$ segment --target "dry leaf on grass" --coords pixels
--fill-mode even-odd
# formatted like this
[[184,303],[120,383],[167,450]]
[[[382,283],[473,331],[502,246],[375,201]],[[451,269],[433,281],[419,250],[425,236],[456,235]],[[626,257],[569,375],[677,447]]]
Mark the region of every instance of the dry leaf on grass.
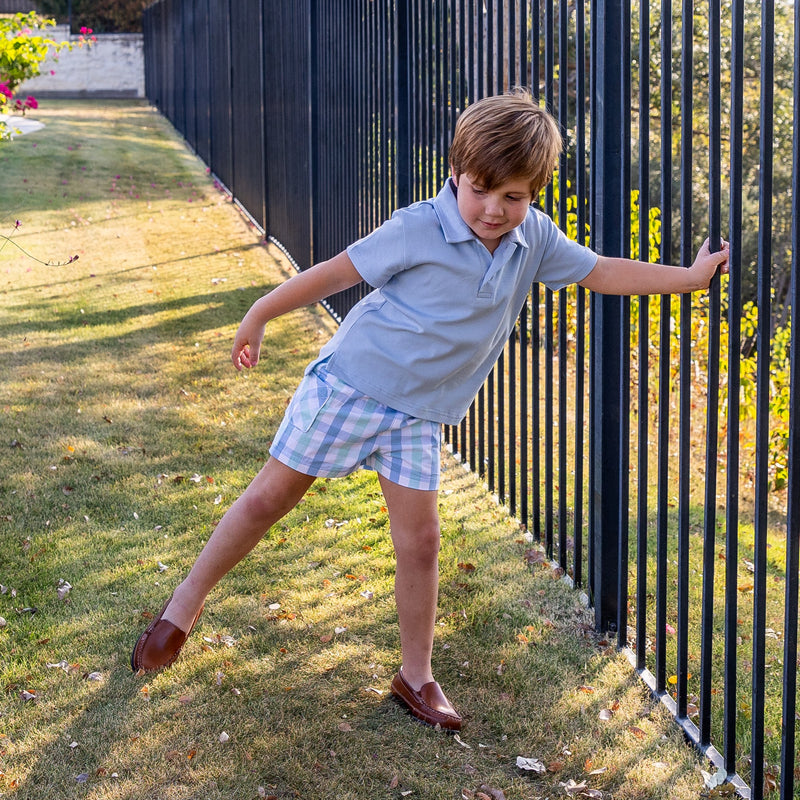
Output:
[[538,773],[542,773],[546,772],[546,767],[539,759],[521,756],[517,756],[516,763],[517,768]]

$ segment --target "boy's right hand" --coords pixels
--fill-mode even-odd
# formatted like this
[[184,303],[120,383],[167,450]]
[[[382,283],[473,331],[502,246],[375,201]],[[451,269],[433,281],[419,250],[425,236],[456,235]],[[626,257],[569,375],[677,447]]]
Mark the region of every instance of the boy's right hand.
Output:
[[243,367],[250,368],[255,367],[259,360],[260,349],[265,329],[265,325],[251,325],[246,315],[237,331],[232,349],[231,356],[234,367],[240,372]]

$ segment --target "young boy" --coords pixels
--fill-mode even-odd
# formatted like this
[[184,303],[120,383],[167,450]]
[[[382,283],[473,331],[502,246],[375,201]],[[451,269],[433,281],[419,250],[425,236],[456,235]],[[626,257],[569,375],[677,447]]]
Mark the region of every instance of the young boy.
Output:
[[628,295],[689,292],[707,287],[718,268],[727,271],[727,246],[712,254],[706,241],[689,269],[600,256],[566,238],[550,219],[530,205],[551,177],[563,142],[557,123],[524,92],[519,91],[474,102],[459,118],[449,156],[452,175],[436,197],[398,211],[376,231],[329,260],[297,274],[253,304],[236,333],[231,356],[236,369],[256,367],[267,322],[365,280],[376,289],[357,304],[305,374],[274,439],[266,465],[221,520],[187,576],[137,642],[132,657],[132,669],[150,671],[172,664],[200,615],[207,594],[303,496],[317,477],[345,475],[362,466],[377,471],[388,509],[396,561],[395,594],[399,621],[402,664],[390,687],[417,719],[450,730],[460,730],[462,719],[433,678],[431,660],[437,603],[439,534],[437,499],[441,423],[458,424],[507,341],[533,281],[556,290],[572,282],[601,293]]

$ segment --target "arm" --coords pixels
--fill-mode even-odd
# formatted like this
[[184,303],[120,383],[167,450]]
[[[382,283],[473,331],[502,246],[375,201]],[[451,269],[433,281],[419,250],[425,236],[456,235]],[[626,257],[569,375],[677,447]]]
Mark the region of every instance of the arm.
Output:
[[719,267],[722,273],[728,272],[728,259],[729,251],[727,242],[723,242],[719,252],[710,252],[708,239],[701,247],[693,264],[688,268],[642,262],[628,259],[599,256],[596,265],[580,285],[595,292],[618,295],[639,295],[685,293],[707,288]]
[[234,365],[237,370],[256,366],[266,325],[269,321],[288,312],[315,302],[359,283],[362,279],[345,251],[336,256],[309,269],[296,274],[254,303],[243,319],[236,333],[231,356]]

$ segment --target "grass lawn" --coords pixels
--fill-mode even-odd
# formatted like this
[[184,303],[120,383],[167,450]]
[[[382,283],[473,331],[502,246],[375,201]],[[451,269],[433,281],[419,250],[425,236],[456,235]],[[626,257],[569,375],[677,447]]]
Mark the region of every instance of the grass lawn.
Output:
[[[258,370],[238,375],[227,360],[233,332],[249,304],[288,275],[288,264],[240,215],[166,123],[145,104],[129,102],[48,101],[37,115],[46,128],[0,145],[0,231],[11,237],[0,248],[0,796],[24,799],[204,800],[269,797],[304,798],[696,798],[702,790],[701,761],[632,673],[626,659],[598,641],[579,598],[545,566],[528,566],[524,534],[465,470],[446,457],[440,501],[443,531],[440,599],[434,658],[435,674],[467,721],[459,738],[414,723],[387,693],[399,660],[389,522],[377,482],[370,472],[316,484],[306,498],[213,592],[196,631],[173,669],[147,678],[132,675],[128,661],[135,638],[188,568],[218,519],[264,461],[272,434],[306,363],[334,330],[324,310],[307,309],[278,320],[268,329]],[[541,761],[544,772],[519,769],[518,756]]]

